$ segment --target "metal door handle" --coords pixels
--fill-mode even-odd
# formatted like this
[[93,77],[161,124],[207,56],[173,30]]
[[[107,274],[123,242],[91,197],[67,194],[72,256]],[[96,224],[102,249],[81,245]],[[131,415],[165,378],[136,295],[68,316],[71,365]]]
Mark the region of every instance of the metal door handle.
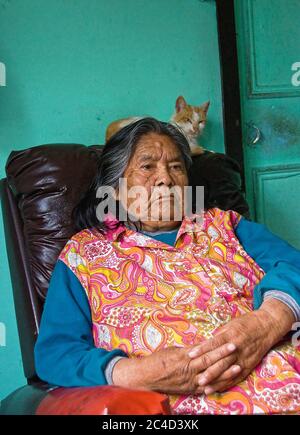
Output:
[[247,123],[247,126],[250,128],[255,130],[255,135],[248,140],[248,145],[253,145],[257,144],[260,140],[262,136],[262,134],[259,128],[253,123]]

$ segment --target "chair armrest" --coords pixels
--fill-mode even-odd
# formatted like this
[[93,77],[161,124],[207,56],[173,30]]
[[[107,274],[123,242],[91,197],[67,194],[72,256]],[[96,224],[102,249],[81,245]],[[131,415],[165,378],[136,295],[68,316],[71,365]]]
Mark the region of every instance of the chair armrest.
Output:
[[33,385],[27,385],[18,389],[5,398],[1,403],[0,411],[0,415],[108,415],[171,415],[171,410],[169,403],[168,396],[158,393],[152,391],[128,389],[112,386],[79,387],[73,388],[56,388],[46,384],[41,383]]
[[169,403],[168,396],[151,391],[130,389],[113,386],[96,386],[94,387],[60,388],[52,390],[41,401],[36,411],[36,415],[171,415],[171,410]]
[[39,384],[29,385],[24,386],[18,389],[13,392],[8,396],[1,401],[0,411],[0,415],[34,415],[37,408],[40,403],[47,395],[51,388],[48,384],[40,382]]

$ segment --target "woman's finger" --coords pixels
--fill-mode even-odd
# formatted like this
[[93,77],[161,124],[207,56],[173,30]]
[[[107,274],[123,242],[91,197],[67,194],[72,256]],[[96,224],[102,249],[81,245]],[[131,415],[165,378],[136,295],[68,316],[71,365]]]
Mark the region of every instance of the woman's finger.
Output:
[[225,344],[211,351],[204,354],[197,358],[192,359],[191,364],[191,368],[195,370],[199,373],[206,371],[210,367],[215,367],[214,371],[215,375],[214,379],[222,374],[226,370],[235,362],[237,358],[237,354],[235,352],[236,346],[232,344]]
[[200,386],[206,387],[210,387],[214,388],[216,385],[221,383],[225,381],[232,380],[238,376],[241,372],[241,366],[237,364],[230,364],[230,360],[228,356],[226,360],[226,358],[216,363],[210,367],[203,373],[198,377],[198,382]]
[[228,373],[224,374],[224,379],[222,376],[222,380],[218,379],[217,382],[215,382],[206,386],[205,385],[204,392],[206,395],[215,393],[216,392],[221,392],[226,391],[233,386],[237,385],[240,382],[245,378],[247,374],[244,373],[242,369],[238,370],[230,371],[229,369]]
[[225,334],[219,334],[212,338],[191,348],[188,353],[189,358],[196,358],[201,356],[202,355],[212,351],[224,345],[229,345],[229,349],[228,347],[229,352],[233,352],[235,350],[235,346],[233,343],[229,342]]

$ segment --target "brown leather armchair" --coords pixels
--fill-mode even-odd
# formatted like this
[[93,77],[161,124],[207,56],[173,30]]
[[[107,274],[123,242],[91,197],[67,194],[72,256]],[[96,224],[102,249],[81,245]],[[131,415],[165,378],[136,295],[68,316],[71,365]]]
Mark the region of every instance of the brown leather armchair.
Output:
[[[33,352],[49,281],[54,265],[64,245],[76,231],[71,216],[72,209],[91,182],[96,172],[101,155],[102,146],[94,145],[89,147],[79,144],[49,144],[12,152],[9,157],[6,166],[6,178],[0,181],[1,197],[6,243],[12,282],[16,315],[24,370],[28,385],[15,391],[2,401],[0,410],[1,414],[35,414],[42,403],[44,413],[63,398],[64,408],[51,409],[50,413],[77,413],[72,407],[67,408],[73,400],[74,389],[61,389],[52,391],[50,386],[38,378],[35,372]],[[195,158],[190,178],[193,185],[205,185],[206,206],[233,209],[247,216],[250,211],[241,190],[241,180],[238,163],[222,154],[208,152]],[[153,413],[165,413],[169,411],[165,396],[154,393],[151,399],[147,395],[147,400],[153,400],[164,405],[152,409]],[[105,387],[97,387],[92,393],[99,396]],[[138,392],[135,392],[137,411],[141,398]],[[151,413],[150,409],[141,407],[140,413]],[[49,409],[43,405],[51,402]],[[115,395],[117,389],[111,386]],[[79,392],[84,392],[86,388],[81,388]],[[90,413],[86,408],[82,413]],[[97,408],[95,413],[102,413]]]

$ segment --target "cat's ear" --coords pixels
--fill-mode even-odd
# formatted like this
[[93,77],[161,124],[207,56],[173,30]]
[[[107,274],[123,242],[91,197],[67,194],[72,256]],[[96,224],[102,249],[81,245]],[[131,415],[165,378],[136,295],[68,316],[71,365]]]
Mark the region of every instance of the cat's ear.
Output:
[[177,113],[184,109],[187,105],[187,104],[183,96],[179,96],[176,101],[176,102],[175,106],[176,110]]
[[200,107],[205,113],[206,114],[208,110],[210,103],[210,101],[206,101],[208,102],[203,103]]

